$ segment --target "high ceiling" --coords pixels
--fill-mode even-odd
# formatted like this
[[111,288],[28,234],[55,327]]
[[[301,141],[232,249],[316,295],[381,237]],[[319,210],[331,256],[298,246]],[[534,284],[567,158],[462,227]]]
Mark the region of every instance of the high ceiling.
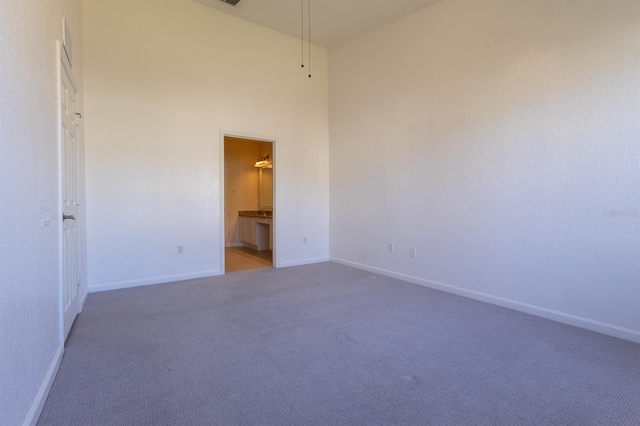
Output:
[[[356,37],[368,31],[435,3],[440,0],[303,0],[305,11],[305,39],[307,39],[307,10],[309,1],[311,1],[311,38],[313,43],[329,48]],[[197,2],[238,17],[295,37],[301,37],[301,0],[241,0],[235,7],[220,0],[193,0]]]

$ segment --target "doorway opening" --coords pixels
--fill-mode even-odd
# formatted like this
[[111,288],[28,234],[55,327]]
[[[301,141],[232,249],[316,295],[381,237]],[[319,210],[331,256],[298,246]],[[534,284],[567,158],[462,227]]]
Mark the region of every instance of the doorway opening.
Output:
[[224,166],[224,242],[223,265],[225,273],[256,269],[270,268],[275,265],[274,228],[274,164],[274,141],[235,136],[224,134],[223,138]]

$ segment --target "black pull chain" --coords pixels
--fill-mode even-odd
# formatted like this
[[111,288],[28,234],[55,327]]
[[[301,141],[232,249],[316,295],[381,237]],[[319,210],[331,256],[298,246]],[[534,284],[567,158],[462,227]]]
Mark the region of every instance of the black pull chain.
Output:
[[301,0],[301,68],[304,68],[304,0]]

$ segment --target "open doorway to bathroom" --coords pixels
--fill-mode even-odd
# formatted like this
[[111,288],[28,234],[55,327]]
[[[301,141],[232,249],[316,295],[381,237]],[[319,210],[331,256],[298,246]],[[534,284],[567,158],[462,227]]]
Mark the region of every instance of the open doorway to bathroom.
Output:
[[224,229],[225,233],[224,262],[226,273],[255,269],[269,268],[274,266],[274,157],[273,142],[225,135],[224,140]]

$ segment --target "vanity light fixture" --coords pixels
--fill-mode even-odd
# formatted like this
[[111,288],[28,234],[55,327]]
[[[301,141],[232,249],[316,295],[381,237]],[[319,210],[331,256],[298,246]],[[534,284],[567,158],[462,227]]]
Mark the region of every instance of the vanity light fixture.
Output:
[[269,155],[262,157],[261,156],[255,164],[254,167],[259,168],[273,168],[272,162]]

